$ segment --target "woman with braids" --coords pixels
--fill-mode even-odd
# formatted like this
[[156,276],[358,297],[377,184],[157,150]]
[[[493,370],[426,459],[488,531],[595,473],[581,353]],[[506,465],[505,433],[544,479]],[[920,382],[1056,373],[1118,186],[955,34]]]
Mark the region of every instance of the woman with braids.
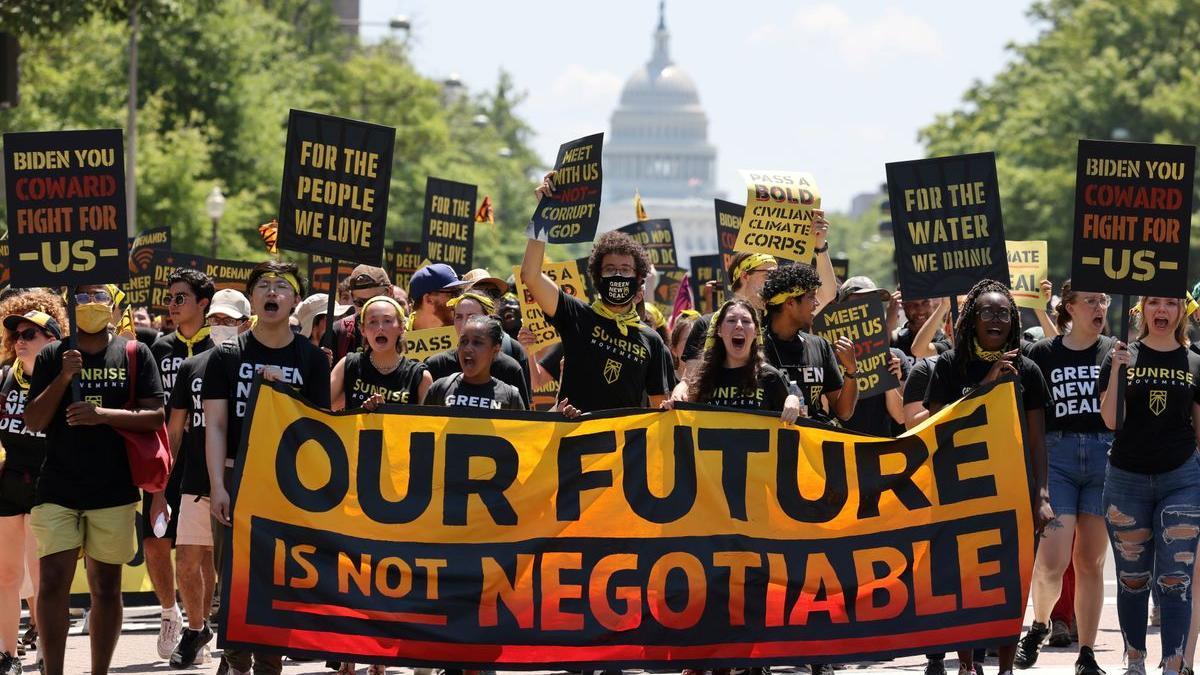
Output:
[[1103,603],[1103,568],[1109,539],[1103,518],[1103,490],[1112,436],[1101,417],[1096,382],[1102,364],[1116,341],[1101,334],[1111,299],[1105,294],[1075,291],[1069,280],[1062,287],[1062,299],[1057,308],[1056,320],[1059,336],[1043,339],[1028,347],[1026,352],[1051,386],[1051,402],[1054,414],[1046,417],[1049,496],[1055,519],[1048,524],[1037,552],[1031,589],[1034,611],[1032,627],[1019,643],[1015,664],[1022,669],[1035,665],[1042,642],[1051,634],[1051,613],[1062,591],[1063,575],[1073,558],[1076,577],[1075,609],[1080,647],[1076,667],[1076,675],[1100,675],[1093,651]]
[[701,363],[694,373],[674,389],[672,400],[707,404],[719,407],[739,409],[780,411],[782,421],[793,423],[802,413],[802,401],[797,394],[791,393],[784,377],[777,369],[764,362],[762,351],[762,332],[757,312],[746,300],[736,299],[725,303],[714,316],[709,328]]
[[[19,672],[17,633],[19,624],[22,581],[27,567],[36,593],[39,572],[36,544],[30,522],[30,513],[34,505],[36,484],[46,450],[47,438],[44,432],[33,432],[25,427],[23,415],[36,358],[41,348],[61,338],[61,328],[67,325],[65,310],[61,298],[45,290],[19,292],[0,302],[4,330],[0,335],[0,363],[5,364],[0,374],[0,395],[4,403],[4,414],[0,419],[0,440],[6,455],[0,463],[0,541],[5,542],[0,548],[0,673]],[[31,625],[36,625],[36,599],[30,597]]]
[[[1153,585],[1161,615],[1162,668],[1165,674],[1174,675],[1180,671],[1191,614],[1192,587],[1200,512],[1200,459],[1196,454],[1200,424],[1200,356],[1188,349],[1185,301],[1181,298],[1142,297],[1137,340],[1131,344],[1118,341],[1102,365],[1098,380],[1101,397],[1100,413],[1107,427],[1115,430],[1103,492],[1103,507],[1117,571],[1117,613],[1126,648],[1126,674],[1145,675],[1147,603]],[[1127,365],[1123,425],[1117,428],[1119,378]]]
[[[1021,392],[1034,477],[1033,508],[1035,530],[1038,534],[1054,516],[1050,505],[1046,479],[1045,408],[1049,399],[1046,383],[1038,366],[1020,353],[1021,326],[1016,305],[1007,287],[998,281],[984,280],[977,283],[967,295],[960,318],[954,329],[955,348],[938,356],[925,397],[925,406],[932,415],[976,388],[993,383],[1002,377],[1015,377]],[[999,648],[999,670],[1002,675],[1011,674],[1017,647],[1015,643]],[[959,675],[973,673],[972,654],[970,649],[959,652]]]

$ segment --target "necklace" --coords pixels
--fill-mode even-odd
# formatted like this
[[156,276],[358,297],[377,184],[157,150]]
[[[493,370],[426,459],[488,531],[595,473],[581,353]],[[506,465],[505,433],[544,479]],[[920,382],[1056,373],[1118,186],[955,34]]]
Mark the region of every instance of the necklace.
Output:
[[373,350],[369,352],[368,357],[373,367],[381,374],[386,375],[396,370],[400,365],[402,359],[397,360],[397,362],[390,367],[385,369],[378,364],[375,359],[375,353]]

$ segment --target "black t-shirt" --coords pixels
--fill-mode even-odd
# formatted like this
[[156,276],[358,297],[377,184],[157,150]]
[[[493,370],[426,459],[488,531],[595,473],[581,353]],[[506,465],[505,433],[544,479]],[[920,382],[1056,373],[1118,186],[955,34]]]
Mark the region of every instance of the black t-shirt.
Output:
[[2,385],[0,385],[0,400],[3,400],[3,415],[0,415],[0,443],[6,451],[5,467],[14,471],[20,470],[35,473],[39,470],[45,457],[47,437],[44,432],[33,432],[24,425],[24,410],[28,399],[29,385],[28,379],[25,387],[20,386],[12,369],[6,367]]
[[704,343],[707,336],[708,327],[712,319],[713,314],[707,313],[696,319],[692,326],[692,328],[680,357],[681,361],[686,362],[700,358],[704,351]]
[[517,388],[492,377],[487,384],[479,385],[466,382],[461,372],[437,380],[432,385],[426,396],[425,405],[490,409],[526,410]]
[[158,330],[152,327],[135,327],[134,331],[136,335],[137,340],[150,347],[157,341],[161,334]]
[[525,384],[524,388],[518,387],[527,393],[531,378],[530,373],[530,367],[527,353],[523,345],[518,341],[504,333],[501,349],[501,353],[506,355],[513,359],[520,367]]
[[561,337],[566,360],[559,397],[568,399],[573,406],[584,412],[643,406],[646,396],[664,395],[668,392],[668,370],[672,362],[661,338],[653,329],[643,325],[632,327],[623,336],[615,321],[600,316],[581,300],[560,290],[557,311],[550,321]]
[[[64,394],[47,431],[47,451],[37,490],[37,503],[54,503],[70,509],[86,510],[115,507],[140,501],[140,493],[132,480],[123,437],[108,425],[81,426],[71,427],[66,424],[66,409],[72,402],[69,388]],[[95,403],[98,407],[114,409],[126,408],[130,400],[130,386],[134,387],[134,400],[155,398],[161,401],[163,396],[161,380],[150,349],[140,342],[136,348],[136,382],[130,381],[126,352],[126,339],[113,335],[106,349],[96,354],[84,353],[82,370],[79,376],[83,400]],[[65,342],[57,342],[43,347],[37,358],[28,396],[30,400],[37,398],[61,372],[63,353],[68,350]]]
[[[903,425],[893,419],[887,407],[887,391],[881,394],[866,398],[858,397],[853,415],[842,424],[845,428],[878,436],[891,437],[903,432]],[[900,362],[902,383],[907,381],[909,374],[908,357],[896,348],[889,348],[889,358],[898,358]]]
[[561,377],[561,367],[563,355],[563,350],[562,343],[558,342],[543,350],[538,358],[538,360],[544,370],[552,376],[554,380],[558,381]]
[[[516,388],[521,396],[522,404],[527,407],[530,401],[529,382],[518,362],[501,351],[493,361],[490,371],[491,375],[497,379]],[[425,363],[434,381],[444,378],[461,371],[456,348],[429,357]]]
[[176,464],[182,464],[181,493],[202,496],[208,496],[209,484],[205,451],[205,421],[201,397],[205,373],[211,349],[183,361],[178,370],[167,404],[169,409],[185,411],[187,419]]
[[782,373],[770,365],[762,364],[755,378],[756,386],[749,390],[743,389],[749,365],[738,368],[722,368],[718,374],[715,389],[709,399],[701,402],[718,407],[738,409],[775,411],[782,411],[788,392],[788,386]]
[[239,456],[243,422],[248,416],[248,403],[255,375],[266,367],[277,366],[283,371],[283,381],[295,389],[310,403],[321,408],[330,407],[330,368],[327,356],[301,335],[294,335],[291,345],[280,348],[268,348],[256,340],[252,331],[239,335],[236,340],[227,341],[213,350],[206,367],[201,396],[203,400],[226,400],[228,404],[227,431],[227,456],[235,459]]
[[346,409],[362,408],[363,403],[376,393],[383,394],[384,404],[419,404],[419,388],[424,374],[427,370],[426,364],[407,358],[402,357],[396,369],[386,375],[379,372],[369,358],[369,352],[354,352],[345,356],[343,385]]
[[[916,334],[917,330],[910,329],[907,323],[897,331],[891,346],[900,350],[908,357],[913,358],[912,347]],[[950,341],[939,327],[930,343],[939,355],[951,349]]]
[[823,395],[838,391],[844,386],[843,378],[831,343],[823,337],[800,331],[792,340],[779,339],[768,327],[764,342],[764,353],[769,363],[781,371],[791,386],[798,387],[807,406],[810,418],[826,422],[834,421],[832,413],[826,409]]
[[1101,417],[1097,385],[1101,364],[1117,340],[1108,336],[1100,336],[1096,343],[1084,350],[1073,350],[1064,345],[1061,336],[1036,341],[1024,351],[1025,355],[1037,364],[1049,386],[1051,397],[1046,416],[1046,430],[1080,433],[1092,433],[1108,431]]
[[[944,406],[956,401],[977,387],[990,370],[993,364],[973,357],[967,362],[965,377],[953,364],[954,349],[943,353],[937,358],[924,399],[925,407],[932,410],[934,405]],[[1024,411],[1044,409],[1051,398],[1041,371],[1033,361],[1019,354],[1014,363],[1018,371],[1018,383],[1022,396]]]
[[905,405],[918,402],[923,403],[933,371],[933,367],[938,357],[926,357],[917,360],[912,367],[904,384],[903,401]]
[[[1128,344],[1132,360],[1127,372],[1124,425],[1115,434],[1110,456],[1111,465],[1126,471],[1145,474],[1163,473],[1177,468],[1196,452],[1197,447],[1192,419],[1192,403],[1200,403],[1200,356],[1183,347],[1167,352],[1156,351],[1138,341]],[[1109,384],[1112,352],[1103,361],[1098,380],[1098,390],[1103,393]]]
[[173,388],[177,372],[185,359],[213,348],[214,344],[210,337],[206,337],[192,345],[191,354],[185,343],[179,339],[178,331],[174,331],[158,338],[151,348],[162,379],[163,391],[170,393]]

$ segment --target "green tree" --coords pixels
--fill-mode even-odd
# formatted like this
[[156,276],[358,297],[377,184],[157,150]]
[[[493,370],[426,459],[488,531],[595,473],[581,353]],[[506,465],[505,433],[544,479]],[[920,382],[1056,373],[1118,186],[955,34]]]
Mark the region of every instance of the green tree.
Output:
[[[1031,19],[1044,27],[1038,38],[1030,44],[1011,47],[1014,57],[991,81],[976,83],[965,92],[961,108],[941,115],[919,133],[930,157],[995,149],[1007,237],[1011,239],[1048,239],[1052,277],[1060,281],[1069,274],[1077,139],[1122,139],[1165,143],[1196,143],[1196,119],[1200,118],[1200,51],[1194,48],[1200,30],[1200,0],[1157,0],[1134,4],[1117,0],[1040,0],[1028,11]],[[1200,251],[1193,242],[1193,258]]]

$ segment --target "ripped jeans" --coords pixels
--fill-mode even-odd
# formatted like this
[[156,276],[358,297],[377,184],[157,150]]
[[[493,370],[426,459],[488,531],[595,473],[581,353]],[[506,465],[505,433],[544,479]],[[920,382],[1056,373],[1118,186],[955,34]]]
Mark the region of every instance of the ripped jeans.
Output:
[[1161,612],[1161,639],[1164,658],[1183,654],[1191,613],[1192,572],[1200,533],[1200,459],[1194,454],[1177,469],[1157,474],[1137,474],[1108,465],[1103,494],[1106,523],[1113,549],[1118,581],[1117,610],[1126,648],[1146,652],[1148,602],[1153,584]]

